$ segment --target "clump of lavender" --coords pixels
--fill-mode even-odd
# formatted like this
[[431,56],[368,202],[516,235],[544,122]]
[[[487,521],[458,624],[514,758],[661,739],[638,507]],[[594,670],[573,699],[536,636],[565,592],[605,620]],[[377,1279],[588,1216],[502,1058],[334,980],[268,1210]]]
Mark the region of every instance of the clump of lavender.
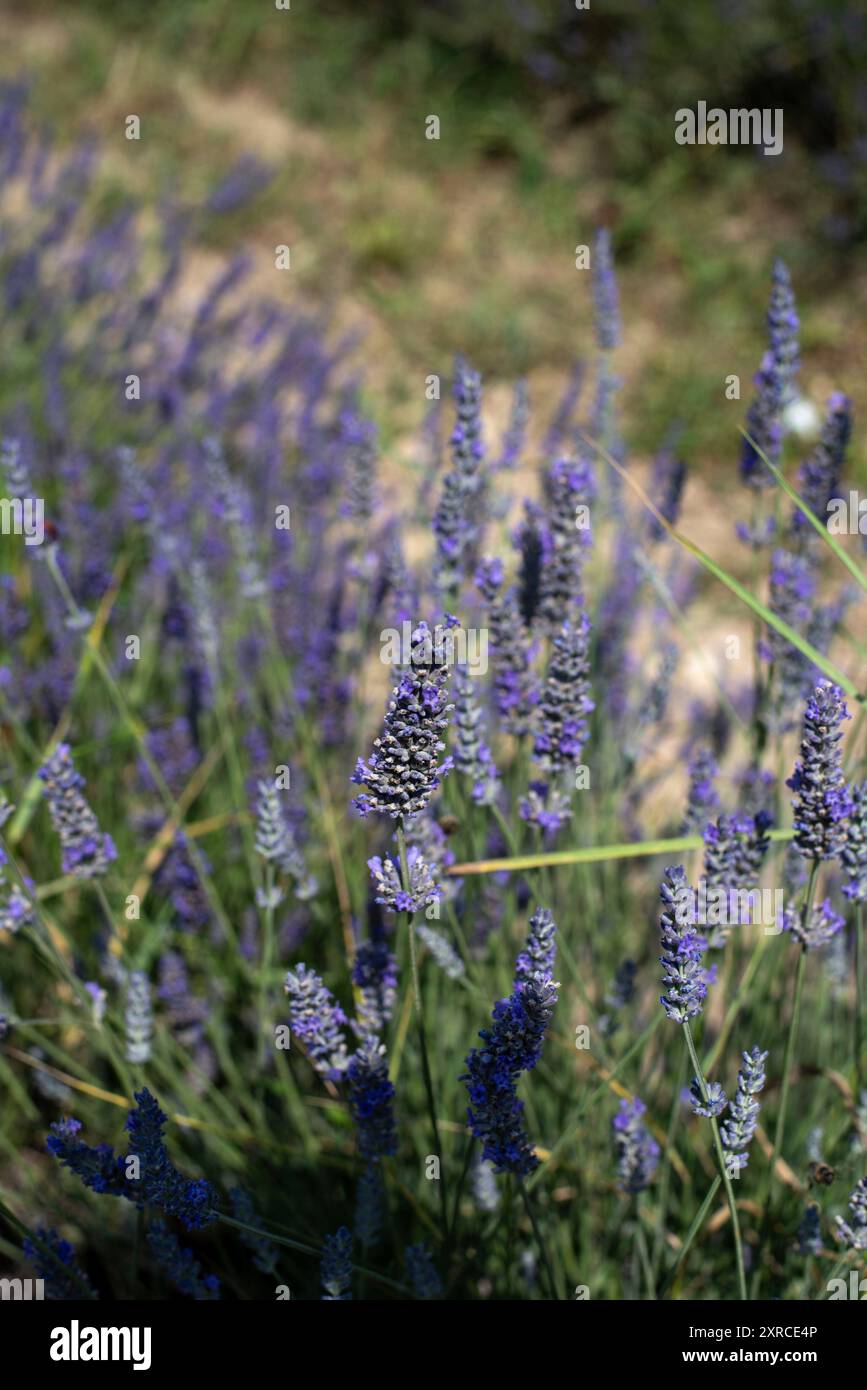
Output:
[[104,875],[109,865],[117,856],[115,845],[110,835],[101,832],[95,815],[81,792],[86,780],[75,769],[69,745],[61,742],[38,773],[44,785],[50,817],[61,842],[63,872],[82,880]]
[[69,1242],[59,1236],[56,1230],[39,1228],[35,1233],[42,1247],[48,1247],[53,1253],[54,1259],[27,1237],[23,1240],[22,1251],[33,1265],[39,1278],[44,1279],[44,1294],[47,1301],[61,1301],[96,1300],[98,1295],[76,1260],[74,1249]]
[[751,1051],[742,1053],[743,1065],[739,1071],[737,1088],[729,1108],[729,1113],[720,1126],[720,1133],[727,1170],[731,1173],[740,1173],[748,1164],[748,1149],[757,1128],[760,1107],[756,1097],[764,1088],[766,1081],[764,1065],[768,1053],[755,1046]]
[[781,926],[806,950],[817,950],[835,939],[845,926],[845,918],[835,911],[830,900],[826,898],[822,903],[812,905],[809,920],[805,922],[803,913],[800,909],[786,908],[783,913]]
[[132,1065],[143,1065],[151,1060],[153,1028],[153,1011],[150,981],[143,971],[130,971],[127,982],[124,1019],[125,1027],[125,1056]]
[[423,907],[435,902],[442,896],[443,890],[434,880],[433,873],[417,846],[411,845],[407,852],[407,865],[409,873],[408,889],[402,885],[399,865],[393,857],[373,856],[367,861],[376,890],[375,901],[389,911],[414,913]]
[[324,1252],[320,1267],[320,1280],[324,1290],[323,1301],[349,1301],[353,1298],[351,1293],[352,1263],[352,1235],[344,1225],[333,1235],[326,1235],[324,1242]]
[[448,725],[448,716],[452,708],[447,699],[447,671],[442,650],[433,643],[427,623],[422,623],[413,631],[410,663],[394,690],[384,718],[383,729],[367,762],[359,758],[352,781],[366,789],[353,803],[363,816],[375,811],[406,822],[420,813],[452,765],[452,758],[439,759],[445,747],[441,737]]
[[472,678],[467,667],[459,665],[455,669],[454,689],[455,699],[454,728],[456,739],[454,754],[454,766],[458,773],[470,779],[472,799],[476,804],[489,805],[495,800],[500,786],[499,775],[492,754],[484,736],[482,712],[476,700]]
[[214,1274],[203,1274],[201,1265],[191,1249],[182,1247],[176,1236],[163,1221],[157,1220],[151,1224],[147,1232],[147,1241],[156,1262],[168,1281],[178,1292],[197,1301],[210,1301],[219,1299],[220,1280]]
[[705,941],[688,926],[677,919],[684,916],[684,906],[690,891],[683,867],[671,867],[665,871],[660,890],[662,905],[660,924],[663,953],[660,959],[663,966],[663,982],[666,991],[660,1000],[667,1017],[680,1024],[701,1014],[707,991],[707,979],[702,964]]
[[796,793],[794,801],[794,842],[803,857],[815,861],[837,858],[846,841],[846,820],[853,806],[843,776],[841,756],[842,722],[850,717],[841,690],[830,681],[821,680],[806,704],[799,760],[786,785]]
[[290,1031],[302,1042],[315,1069],[326,1078],[333,1081],[342,1079],[350,1063],[342,1028],[347,1022],[346,1015],[317,974],[302,963],[287,973],[284,986],[289,998]]
[[350,1060],[347,1070],[349,1102],[358,1137],[359,1151],[364,1159],[372,1160],[395,1154],[397,1147],[393,1110],[394,1088],[389,1079],[385,1049],[374,1036],[370,1035],[363,1039],[358,1050]]
[[[511,996],[498,1002],[494,1007],[492,1027],[479,1031],[485,1046],[471,1051],[467,1059],[467,1070],[460,1079],[466,1082],[470,1100],[468,1122],[472,1133],[483,1143],[483,1158],[492,1162],[498,1172],[510,1171],[520,1176],[528,1175],[538,1164],[523,1123],[524,1104],[517,1098],[516,1087],[520,1074],[535,1067],[540,1057],[544,1035],[553,1014],[559,985],[551,979],[549,971],[542,970],[529,974],[519,973]],[[553,964],[554,946],[552,924],[545,917],[531,930],[525,950],[526,957]]]
[[[781,412],[794,395],[794,382],[798,368],[798,336],[799,322],[788,271],[783,262],[777,259],[773,269],[771,293],[767,318],[769,346],[755,380],[756,392],[747,415],[747,434],[772,462],[777,463],[782,439]],[[774,481],[753,444],[745,439],[741,461],[741,474],[745,483],[757,488],[767,487]]]
[[415,927],[416,935],[430,953],[436,963],[449,979],[456,980],[463,978],[466,972],[464,963],[444,934],[424,924],[420,924]]
[[430,1300],[441,1296],[443,1292],[443,1284],[435,1265],[432,1253],[424,1243],[407,1246],[404,1253],[407,1272],[411,1287],[417,1298],[425,1300]]
[[652,1180],[660,1154],[660,1147],[643,1122],[647,1106],[637,1097],[632,1100],[624,1099],[612,1123],[617,1163],[619,1185],[622,1191],[635,1194],[647,1188]]
[[834,1219],[835,1233],[838,1239],[849,1248],[860,1251],[867,1250],[867,1177],[862,1177],[856,1185],[849,1199],[850,1218],[848,1222],[838,1215]]
[[[852,408],[850,399],[842,393],[836,391],[828,398],[826,414],[820,438],[815,448],[801,466],[798,477],[798,491],[817,519],[827,524],[829,516],[828,508],[831,500],[838,496],[845,454],[852,428]],[[792,528],[804,545],[819,537],[808,519],[797,506],[792,517]]]
[[397,994],[397,960],[383,940],[366,940],[359,945],[353,962],[352,979],[356,994],[357,1031],[362,1035],[369,1034],[381,1035],[393,1015]]
[[705,747],[700,747],[695,750],[690,759],[688,768],[689,776],[689,789],[687,797],[687,810],[683,825],[683,834],[691,834],[703,831],[720,804],[719,794],[715,784],[719,774],[719,767],[710,749]]

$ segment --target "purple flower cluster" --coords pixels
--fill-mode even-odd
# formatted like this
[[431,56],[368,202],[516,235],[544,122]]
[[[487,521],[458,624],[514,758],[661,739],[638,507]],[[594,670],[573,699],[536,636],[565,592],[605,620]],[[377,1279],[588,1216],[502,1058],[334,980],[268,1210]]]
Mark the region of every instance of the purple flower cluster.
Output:
[[534,918],[526,946],[519,961],[513,994],[494,1005],[492,1027],[479,1031],[484,1047],[470,1051],[462,1078],[467,1084],[470,1102],[467,1119],[472,1133],[483,1143],[483,1159],[491,1161],[498,1172],[510,1171],[523,1177],[538,1165],[523,1122],[524,1107],[515,1090],[520,1074],[535,1067],[541,1055],[542,1043],[555,1006],[559,986],[551,979],[550,968],[528,973],[526,963],[535,961],[552,966],[555,948],[553,923],[548,916]]
[[637,1097],[631,1100],[624,1099],[617,1114],[612,1122],[616,1154],[619,1186],[624,1192],[636,1194],[646,1189],[652,1180],[660,1154],[660,1147],[648,1130],[643,1119],[646,1112],[646,1105]]
[[660,888],[662,907],[660,918],[664,993],[660,1000],[667,1017],[680,1025],[701,1014],[707,991],[707,976],[702,964],[705,942],[694,930],[678,921],[684,896],[689,889],[683,867],[672,867],[666,870]]
[[764,1089],[766,1082],[764,1064],[768,1054],[755,1047],[751,1051],[742,1053],[743,1065],[739,1071],[737,1088],[729,1107],[729,1113],[720,1126],[720,1132],[726,1164],[731,1173],[740,1173],[748,1164],[748,1149],[757,1128],[760,1106],[756,1096]]
[[453,764],[451,758],[439,759],[445,747],[441,737],[448,725],[448,716],[452,708],[447,699],[447,668],[426,624],[422,622],[413,632],[410,664],[394,689],[384,720],[382,733],[374,742],[374,750],[366,762],[359,758],[352,781],[366,789],[353,803],[363,816],[375,811],[405,821],[418,815]]
[[61,742],[38,773],[44,785],[50,817],[61,842],[63,871],[83,880],[105,875],[109,865],[116,857],[116,848],[110,835],[101,832],[95,815],[81,792],[86,780],[75,769],[69,745]]
[[850,718],[841,689],[829,681],[821,680],[808,700],[804,718],[799,761],[786,785],[794,792],[794,842],[803,857],[809,860],[824,860],[836,858],[844,848],[846,841],[846,821],[852,809],[852,801],[843,775],[840,746],[843,720]]

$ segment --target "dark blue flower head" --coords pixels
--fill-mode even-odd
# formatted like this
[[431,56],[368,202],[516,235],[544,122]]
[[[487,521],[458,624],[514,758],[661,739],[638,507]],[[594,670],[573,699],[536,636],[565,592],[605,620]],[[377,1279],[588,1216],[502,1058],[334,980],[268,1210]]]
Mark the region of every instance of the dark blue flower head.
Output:
[[365,940],[358,947],[353,965],[352,978],[356,993],[356,1009],[358,1030],[363,1034],[370,1033],[381,1034],[393,1015],[397,992],[397,960],[383,940]]
[[151,1224],[147,1232],[147,1241],[156,1262],[170,1284],[182,1294],[197,1301],[211,1301],[219,1299],[220,1282],[215,1274],[203,1274],[202,1268],[191,1249],[182,1247],[176,1236],[163,1221],[157,1220]]
[[846,820],[852,809],[852,802],[843,774],[840,746],[843,720],[850,718],[841,689],[829,681],[821,680],[806,704],[799,760],[787,785],[796,793],[794,801],[794,842],[801,854],[808,860],[832,859],[839,855],[846,842]]
[[53,1252],[54,1258],[28,1238],[23,1241],[22,1250],[35,1268],[39,1277],[44,1280],[44,1292],[46,1300],[59,1301],[95,1300],[99,1297],[76,1260],[72,1245],[58,1235],[56,1230],[39,1228],[36,1234],[42,1246],[46,1246]]
[[395,1090],[389,1078],[385,1049],[374,1036],[368,1036],[362,1042],[358,1050],[350,1060],[347,1072],[349,1103],[356,1129],[360,1154],[366,1159],[375,1159],[394,1154],[397,1148],[393,1109]]
[[468,1121],[471,1131],[483,1143],[483,1157],[492,1162],[498,1172],[511,1171],[522,1176],[530,1173],[538,1163],[525,1129],[523,1118],[524,1106],[515,1093],[520,1073],[534,1068],[541,1054],[542,1042],[556,1003],[558,985],[542,973],[520,981],[511,996],[495,1004],[492,1026],[479,1032],[485,1046],[472,1050],[467,1059],[467,1071],[460,1079],[466,1081],[470,1102]]

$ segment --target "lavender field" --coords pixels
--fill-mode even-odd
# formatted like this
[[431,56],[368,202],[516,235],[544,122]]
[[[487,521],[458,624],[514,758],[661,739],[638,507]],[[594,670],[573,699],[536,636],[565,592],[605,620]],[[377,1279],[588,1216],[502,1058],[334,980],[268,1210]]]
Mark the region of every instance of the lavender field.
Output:
[[[574,339],[551,374],[547,330],[519,324],[509,363],[496,298],[481,338],[426,300],[411,355],[413,260],[395,270],[387,230],[334,294],[309,269],[310,230],[279,238],[280,171],[254,152],[225,160],[198,188],[147,169],[133,193],[113,171],[149,137],[134,101],[103,130],[82,119],[50,132],[39,74],[7,75],[0,89],[0,1006],[0,1276],[43,1279],[46,1299],[69,1301],[826,1301],[859,1296],[867,1255],[867,717],[864,448],[853,402],[863,390],[862,357],[836,342],[816,303],[837,293],[823,254],[858,257],[858,187],[850,188],[848,249],[810,253],[791,235],[757,241],[753,290],[720,301],[721,343],[737,319],[737,352],[713,344],[713,312],[693,331],[708,343],[698,398],[687,384],[699,337],[685,342],[644,396],[631,346],[633,250],[617,214],[566,218],[561,257]],[[551,25],[541,75],[562,104],[561,32]],[[486,269],[498,295],[518,299],[506,256]],[[417,124],[418,147],[451,137],[426,115]],[[638,359],[666,351],[664,314]],[[366,338],[365,292],[381,314]]]

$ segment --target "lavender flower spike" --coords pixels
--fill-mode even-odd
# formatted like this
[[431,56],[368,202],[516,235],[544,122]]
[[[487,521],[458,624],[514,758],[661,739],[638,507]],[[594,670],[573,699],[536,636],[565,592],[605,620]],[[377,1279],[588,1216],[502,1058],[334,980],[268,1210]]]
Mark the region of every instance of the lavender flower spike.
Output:
[[483,1144],[483,1158],[492,1162],[498,1172],[510,1171],[521,1176],[529,1174],[538,1164],[523,1123],[524,1106],[515,1093],[520,1072],[532,1069],[539,1060],[544,1035],[553,1013],[559,986],[544,974],[538,973],[519,983],[510,998],[501,1000],[494,1006],[492,1027],[479,1031],[484,1044],[483,1049],[473,1049],[467,1059],[467,1071],[460,1079],[466,1081],[469,1095],[468,1123],[473,1133]]
[[647,1112],[644,1103],[636,1097],[632,1101],[625,1099],[621,1102],[620,1110],[612,1122],[617,1160],[619,1185],[624,1192],[637,1193],[648,1187],[656,1168],[660,1152],[660,1147],[644,1125],[642,1117]]
[[755,1047],[751,1051],[742,1053],[743,1065],[739,1072],[737,1090],[731,1102],[729,1114],[720,1127],[720,1136],[722,1141],[726,1166],[730,1174],[738,1174],[747,1166],[748,1160],[747,1150],[757,1128],[760,1106],[755,1097],[763,1090],[766,1083],[764,1064],[768,1054]]
[[538,908],[530,920],[530,929],[523,949],[516,959],[515,977],[517,982],[531,978],[535,974],[540,973],[548,977],[552,976],[556,955],[556,925],[549,910],[544,908]]
[[326,1235],[324,1245],[324,1253],[320,1268],[320,1278],[324,1290],[323,1301],[349,1301],[353,1298],[351,1293],[352,1261],[352,1236],[347,1227],[341,1227],[335,1235]]
[[867,1251],[867,1177],[861,1177],[850,1197],[849,1208],[852,1215],[849,1222],[838,1216],[834,1218],[834,1225],[837,1236],[849,1248],[860,1251]]
[[660,959],[663,966],[663,982],[667,991],[660,999],[667,1017],[680,1024],[700,1014],[707,991],[707,977],[701,963],[705,942],[688,925],[684,909],[689,900],[690,890],[682,867],[672,867],[665,871],[660,891],[663,906],[660,918],[660,925],[663,953]]
[[599,228],[595,236],[593,263],[593,274],[594,320],[597,344],[601,350],[612,350],[618,346],[620,339],[619,297],[613,262],[610,233],[607,228]]
[[346,1071],[349,1063],[345,1039],[341,1030],[347,1022],[346,1015],[317,974],[301,963],[297,968],[287,973],[284,986],[290,1001],[290,1026],[292,1031],[303,1043],[316,1070],[332,1081],[340,1080]]
[[350,1107],[357,1131],[359,1151],[363,1159],[372,1160],[396,1153],[397,1145],[393,1110],[394,1088],[389,1079],[385,1048],[370,1034],[362,1042],[357,1053],[351,1058],[347,1071]]
[[95,815],[80,790],[86,781],[75,769],[69,745],[61,743],[38,773],[45,786],[45,792],[52,823],[61,840],[63,872],[82,880],[104,875],[109,865],[116,857],[116,849],[110,836],[101,832]]
[[850,717],[841,690],[829,681],[823,679],[817,685],[806,706],[799,760],[786,785],[795,792],[794,811],[795,844],[803,857],[813,861],[837,858],[847,841],[845,822],[852,809],[852,800],[847,789],[842,769],[840,743],[842,736],[841,723]]
[[846,840],[840,856],[840,860],[849,881],[843,886],[842,891],[847,898],[860,902],[867,900],[867,781],[850,785],[852,808],[846,829]]
[[366,763],[359,758],[352,781],[367,788],[353,803],[363,816],[374,810],[405,821],[419,815],[443,777],[452,768],[452,758],[438,759],[445,746],[441,737],[446,728],[452,706],[447,703],[447,670],[442,649],[433,642],[427,624],[423,622],[413,632],[410,662],[393,692],[384,720],[382,733],[374,742],[374,750]]

